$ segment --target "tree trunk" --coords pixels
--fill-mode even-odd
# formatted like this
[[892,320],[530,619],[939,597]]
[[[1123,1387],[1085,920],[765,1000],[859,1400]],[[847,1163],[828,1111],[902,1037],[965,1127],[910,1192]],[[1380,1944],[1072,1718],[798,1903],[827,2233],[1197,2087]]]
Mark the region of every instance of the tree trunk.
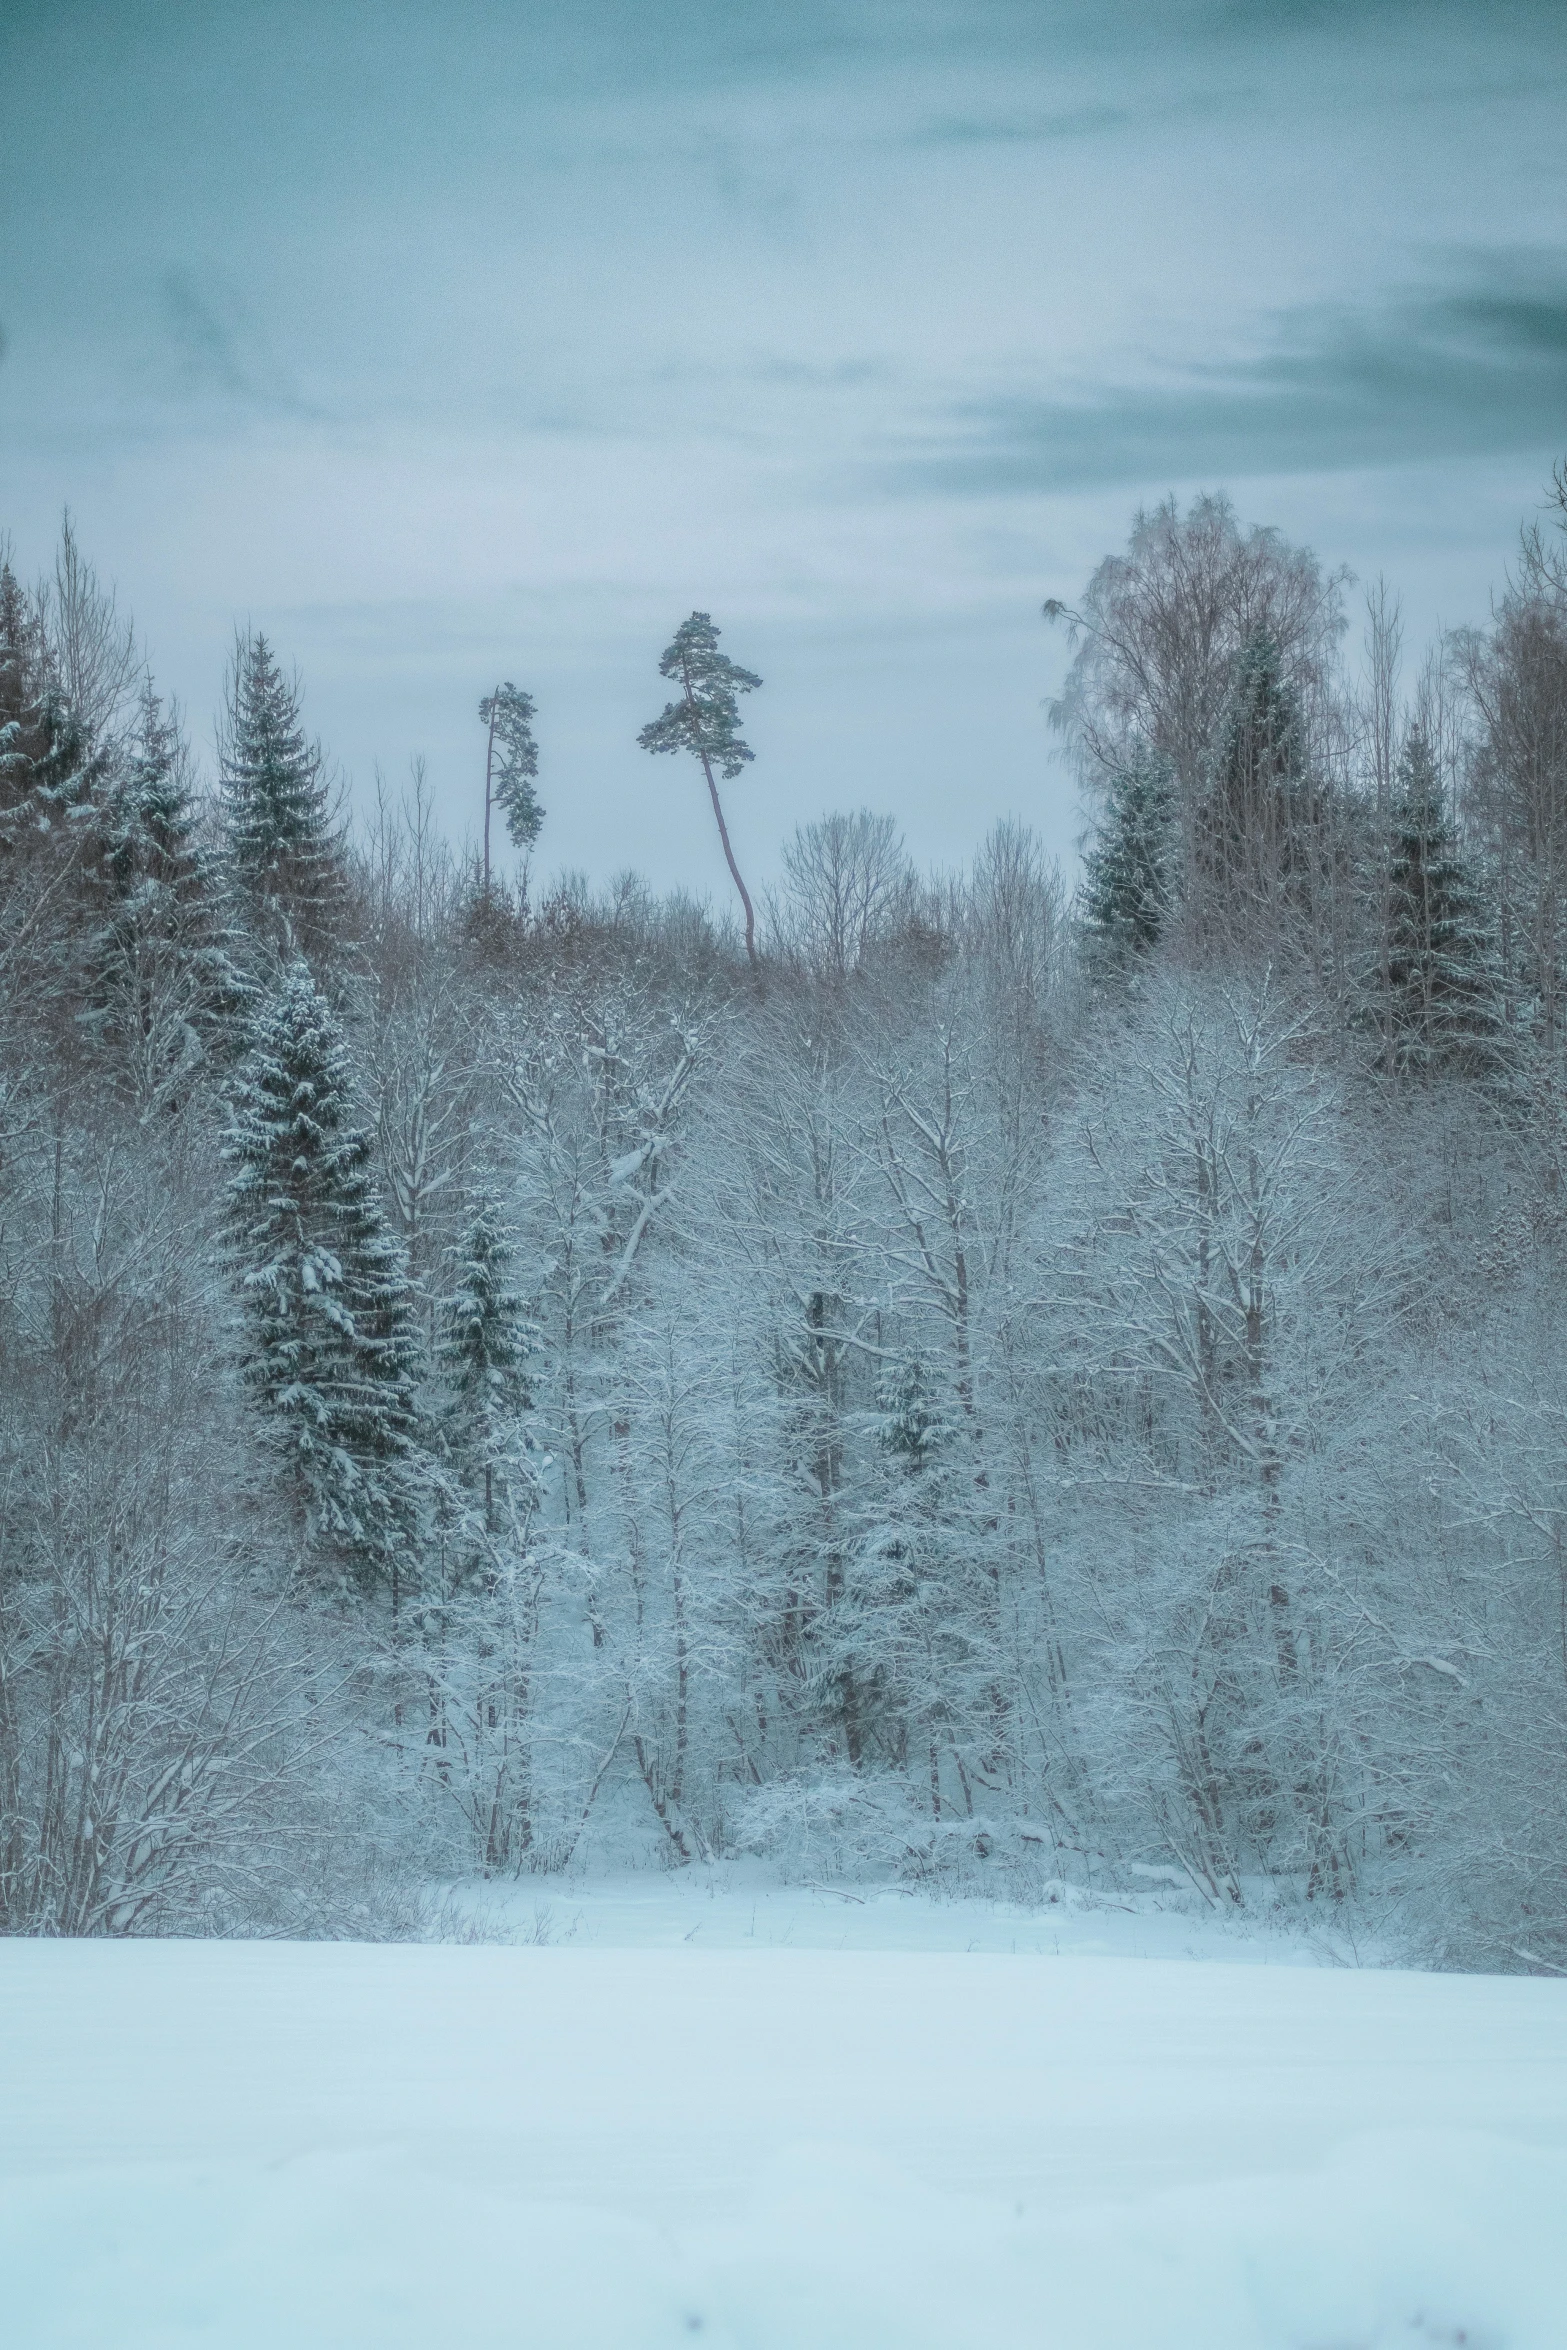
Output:
[[491,852],[490,845],[492,794],[493,749],[495,730],[495,704],[492,696],[486,759],[483,840],[483,880],[484,896],[488,901],[491,879]]
[[746,946],[749,962],[753,969],[757,968],[758,958],[755,943],[755,926],[753,905],[738,868],[732,849],[717,787],[709,758],[704,751],[701,758],[726,860],[744,909]]

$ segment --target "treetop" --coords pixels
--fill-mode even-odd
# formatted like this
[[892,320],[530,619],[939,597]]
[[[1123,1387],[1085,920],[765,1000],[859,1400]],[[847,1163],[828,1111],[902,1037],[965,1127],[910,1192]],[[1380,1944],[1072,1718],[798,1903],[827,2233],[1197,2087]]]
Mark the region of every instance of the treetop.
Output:
[[660,717],[639,731],[638,746],[655,753],[685,750],[719,767],[725,779],[731,779],[755,756],[739,734],[737,696],[760,688],[762,680],[718,651],[719,631],[708,613],[694,611],[678,630],[659,662],[661,676],[679,681],[683,691],[681,700],[667,704]]

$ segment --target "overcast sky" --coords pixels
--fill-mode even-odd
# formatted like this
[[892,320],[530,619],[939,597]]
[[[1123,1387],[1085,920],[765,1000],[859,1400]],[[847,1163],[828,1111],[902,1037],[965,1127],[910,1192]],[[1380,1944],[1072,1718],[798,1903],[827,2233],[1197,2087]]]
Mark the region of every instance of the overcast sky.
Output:
[[262,626],[304,674],[308,716],[360,791],[423,752],[453,832],[472,826],[483,763],[477,699],[504,676],[538,697],[545,864],[642,870],[728,896],[700,780],[634,749],[635,729],[662,706],[657,654],[693,605],[712,610],[729,651],[767,681],[745,713],[758,760],[731,792],[737,851],[764,878],[789,827],[831,804],[894,810],[922,859],[957,862],[996,814],[1020,812],[1065,849],[1076,814],[1041,712],[1063,657],[1038,616],[1045,595],[1073,596],[1144,500],[1222,485],[1242,511],[1402,589],[1413,635],[1480,616],[1567,428],[1567,6],[1349,0],[961,0],[876,6],[859,0],[226,0],[6,0],[0,7],[0,514],[24,571],[42,568],[65,503],[205,740],[235,621]]

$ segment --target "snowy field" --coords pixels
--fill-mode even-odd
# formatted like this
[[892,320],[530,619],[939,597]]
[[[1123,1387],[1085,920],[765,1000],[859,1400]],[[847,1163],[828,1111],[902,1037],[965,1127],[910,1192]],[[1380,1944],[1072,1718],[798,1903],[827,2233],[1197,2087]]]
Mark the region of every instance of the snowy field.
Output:
[[624,2350],[701,2340],[739,2350],[1323,2350],[1562,2350],[1567,2343],[1567,1982],[1426,1975],[1334,1962],[1355,1954],[1263,1933],[1246,1940],[1180,1910],[1032,1909],[697,1880],[695,1873],[481,1898],[511,1944],[0,1943],[0,2339],[12,2350],[226,2345],[235,2350],[432,2350],[454,2343]]

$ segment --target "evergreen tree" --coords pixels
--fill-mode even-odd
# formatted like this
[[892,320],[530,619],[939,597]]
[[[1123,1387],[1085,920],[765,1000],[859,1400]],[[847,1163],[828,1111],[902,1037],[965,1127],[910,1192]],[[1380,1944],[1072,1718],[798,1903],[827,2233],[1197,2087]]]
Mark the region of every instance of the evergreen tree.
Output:
[[679,682],[682,696],[639,732],[638,745],[653,754],[687,751],[698,759],[705,775],[726,861],[744,909],[747,955],[753,968],[757,962],[754,910],[733,853],[714,773],[715,766],[729,781],[755,756],[739,734],[737,696],[759,688],[762,680],[717,651],[719,632],[707,613],[693,611],[659,661],[660,675]]
[[520,1423],[533,1404],[526,1364],[536,1344],[532,1327],[523,1314],[522,1298],[507,1282],[511,1253],[487,1202],[474,1217],[460,1252],[455,1287],[447,1305],[440,1358],[452,1394],[449,1421],[453,1454],[463,1474],[482,1484],[485,1532],[495,1534],[498,1508],[522,1476],[531,1499],[532,1481],[522,1464],[527,1445]]
[[99,796],[96,851],[86,880],[92,928],[85,1024],[126,1059],[135,1095],[147,1105],[170,1099],[204,1057],[206,1039],[216,1019],[237,1009],[242,990],[219,936],[216,895],[198,840],[196,807],[177,718],[166,710],[149,679],[143,689],[135,735],[122,765]]
[[965,1668],[961,1643],[952,1637],[961,1607],[953,1466],[953,1426],[921,1352],[912,1349],[888,1360],[877,1383],[874,1434],[882,1466],[869,1485],[864,1539],[857,1547],[851,1572],[851,1600],[839,1638],[855,1643],[854,1682],[863,1739],[896,1766],[928,1781],[933,1816],[941,1817],[942,1750]]
[[15,839],[16,816],[30,798],[34,767],[47,739],[42,726],[44,647],[35,611],[9,564],[0,564],[0,821],[6,846]]
[[22,589],[9,567],[0,563],[0,965],[3,969],[3,1011],[14,1031],[45,1052],[58,1081],[70,1084],[81,1074],[84,937],[95,815],[109,776],[106,756],[92,749],[86,729],[64,695],[37,603]]
[[0,821],[9,816],[26,799],[36,750],[37,692],[41,647],[36,621],[30,602],[9,563],[0,564]]
[[27,837],[71,835],[75,821],[88,811],[104,771],[102,759],[94,754],[80,717],[69,708],[53,665],[40,615],[8,564],[0,564],[0,849],[14,848]]
[[1161,936],[1168,916],[1171,890],[1170,865],[1174,794],[1168,768],[1152,754],[1142,753],[1112,776],[1098,833],[1086,853],[1081,905],[1092,951],[1099,962],[1110,963],[1150,952]]
[[488,727],[483,847],[485,892],[490,886],[490,821],[492,804],[502,811],[512,843],[521,848],[530,848],[537,838],[545,816],[533,786],[538,772],[538,753],[532,730],[535,707],[532,697],[507,681],[479,703],[479,717]]
[[893,1359],[883,1372],[877,1386],[878,1425],[877,1439],[881,1449],[907,1473],[914,1476],[931,1467],[946,1449],[951,1435],[950,1424],[930,1384],[924,1361],[918,1353],[906,1353]]
[[280,1444],[306,1539],[336,1558],[362,1583],[386,1580],[397,1603],[402,1559],[412,1530],[418,1475],[413,1385],[418,1355],[406,1267],[371,1184],[369,1136],[351,1123],[348,1059],[338,1026],[304,963],[296,958],[260,1024],[259,1034],[236,1079],[226,1154],[233,1167],[229,1196],[234,1248],[248,1318],[246,1377]]
[[1196,813],[1194,852],[1198,927],[1231,941],[1261,934],[1271,940],[1284,907],[1306,895],[1321,852],[1316,836],[1323,808],[1310,775],[1306,731],[1299,701],[1283,673],[1278,644],[1265,630],[1247,636],[1237,655],[1207,792]]
[[320,746],[306,739],[301,722],[298,685],[285,679],[264,635],[237,642],[220,757],[220,780],[225,830],[231,866],[251,917],[276,951],[320,961],[338,941],[347,898],[339,832],[334,824]]
[[1501,992],[1483,905],[1461,858],[1436,763],[1424,733],[1417,725],[1409,732],[1397,772],[1397,799],[1393,813],[1387,913],[1386,1029],[1393,1066],[1405,1071],[1452,1069],[1481,1074],[1494,1068],[1502,1040]]

